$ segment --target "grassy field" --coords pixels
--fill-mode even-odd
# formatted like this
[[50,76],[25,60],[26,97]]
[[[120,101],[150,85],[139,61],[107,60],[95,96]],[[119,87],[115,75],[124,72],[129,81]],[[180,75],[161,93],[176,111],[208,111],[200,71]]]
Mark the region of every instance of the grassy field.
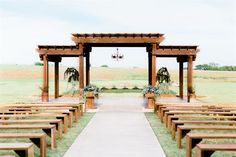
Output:
[[[42,85],[42,67],[38,66],[30,65],[0,65],[0,102],[11,102],[34,101],[40,101],[41,92],[40,88]],[[203,71],[194,71],[194,88],[196,92],[198,100],[205,102],[236,102],[236,72]],[[97,68],[91,67],[91,83],[101,88],[102,87],[110,88],[114,87],[119,88],[125,88],[123,87],[131,88],[136,87],[143,88],[143,86],[147,85],[147,69],[141,68]],[[65,81],[63,77],[63,73],[67,67],[60,67],[60,94],[70,91],[70,84],[68,85],[66,79]],[[178,70],[170,70],[172,84],[171,88],[178,93]],[[54,71],[54,67],[50,65],[50,87],[49,92],[52,96],[54,92],[54,80],[53,75]],[[185,95],[186,93],[186,82],[184,83],[185,87]],[[186,80],[186,70],[185,73],[185,82]]]

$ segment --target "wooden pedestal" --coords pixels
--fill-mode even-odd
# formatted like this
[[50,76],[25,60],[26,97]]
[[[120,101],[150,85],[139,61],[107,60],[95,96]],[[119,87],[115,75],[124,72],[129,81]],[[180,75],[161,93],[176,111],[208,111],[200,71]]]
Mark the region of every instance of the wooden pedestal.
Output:
[[86,109],[94,109],[95,108],[94,103],[94,96],[93,92],[87,92],[86,97],[86,101],[85,106],[86,104]]
[[155,97],[154,93],[148,93],[144,95],[146,96],[145,97],[149,100],[147,102],[147,106],[145,107],[150,108],[152,108],[150,109],[154,108],[155,101]]

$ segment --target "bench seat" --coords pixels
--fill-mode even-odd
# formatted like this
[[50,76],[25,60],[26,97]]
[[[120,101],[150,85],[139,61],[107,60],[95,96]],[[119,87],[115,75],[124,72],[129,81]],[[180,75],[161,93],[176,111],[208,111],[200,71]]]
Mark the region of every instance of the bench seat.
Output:
[[196,149],[196,157],[209,157],[216,151],[236,151],[236,144],[197,144]]
[[196,145],[202,141],[202,139],[236,139],[236,134],[229,134],[225,133],[227,134],[219,133],[215,134],[203,133],[188,133],[186,136],[186,157],[191,157],[192,151],[192,150]]
[[57,147],[56,142],[56,126],[54,125],[0,125],[0,129],[27,129],[25,130],[30,129],[40,129],[44,131],[50,138],[51,136],[51,149],[53,149]]
[[183,125],[185,126],[178,126],[177,129],[177,147],[180,148],[181,148],[181,139],[185,137],[186,134],[192,130],[236,130],[236,126],[224,126],[220,125],[212,126],[191,126],[185,125],[187,126]]
[[34,157],[34,154],[33,143],[0,143],[0,150],[13,150],[21,157]]
[[31,142],[35,144],[40,150],[40,157],[46,157],[46,134],[44,133],[0,133],[0,138],[27,138],[31,140]]

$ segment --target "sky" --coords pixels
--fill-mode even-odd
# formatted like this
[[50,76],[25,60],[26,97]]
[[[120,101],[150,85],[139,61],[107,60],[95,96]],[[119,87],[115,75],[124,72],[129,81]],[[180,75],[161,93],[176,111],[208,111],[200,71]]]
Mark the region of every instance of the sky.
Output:
[[[0,64],[33,64],[39,60],[38,54],[35,50],[39,44],[51,45],[60,45],[74,44],[71,38],[71,33],[161,33],[165,34],[165,39],[160,45],[198,45],[200,50],[194,63],[195,65],[209,63],[213,62],[222,65],[236,65],[236,0],[36,0],[0,0]],[[119,48],[119,52],[124,55],[124,59],[120,61],[115,61],[111,59],[111,55],[116,52],[116,47],[112,48],[93,48],[91,54],[91,65],[94,66],[108,65],[112,67],[147,67],[147,54],[144,48]],[[157,58],[157,62],[158,66],[166,66],[172,68],[178,68],[175,58],[170,59],[164,58],[161,59]],[[63,58],[62,64],[69,66],[74,66],[78,65],[78,58]]]

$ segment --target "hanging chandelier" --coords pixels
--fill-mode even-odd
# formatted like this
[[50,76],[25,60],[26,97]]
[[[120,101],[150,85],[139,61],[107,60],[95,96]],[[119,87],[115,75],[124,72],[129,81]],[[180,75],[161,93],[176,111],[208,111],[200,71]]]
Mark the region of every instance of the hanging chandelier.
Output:
[[117,61],[120,59],[123,59],[124,57],[124,55],[119,53],[119,51],[117,47],[117,52],[111,55],[112,59],[113,59]]

